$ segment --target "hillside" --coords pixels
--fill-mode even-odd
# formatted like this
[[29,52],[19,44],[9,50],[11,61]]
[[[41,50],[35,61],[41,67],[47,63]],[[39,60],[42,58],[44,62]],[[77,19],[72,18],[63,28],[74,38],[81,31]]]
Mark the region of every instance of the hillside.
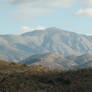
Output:
[[[21,65],[13,63],[9,63],[4,61],[0,61],[0,67],[3,66],[2,71],[0,68],[0,92],[92,92],[92,69],[84,69],[72,71],[71,70],[69,71],[60,71],[62,70],[58,71],[54,70],[47,67],[39,66],[29,66]],[[7,69],[5,68],[7,65]],[[11,68],[11,72],[10,70]]]
[[77,69],[82,68],[87,68],[92,67],[92,63],[91,65],[92,61],[92,54],[86,54],[78,56],[73,55],[69,56],[65,56],[67,57],[58,54],[48,53],[44,53],[46,54],[41,54],[33,55],[19,62],[22,64],[33,65],[41,65],[49,67],[55,69],[60,69],[65,70],[74,69],[79,68]]
[[76,69],[80,68],[78,69],[86,68],[92,68],[92,60],[90,61],[89,61],[83,64],[77,65],[79,66],[75,66],[75,70]]
[[74,55],[78,55],[90,53],[92,54],[92,37],[90,36],[88,36],[84,35],[71,32],[65,31],[61,29],[54,27],[50,27],[52,28],[48,28],[43,30],[33,30],[35,31],[25,33],[21,35],[0,35],[0,59],[2,60],[15,61],[17,62],[22,60],[28,57],[29,56],[36,54],[50,53],[59,54],[65,56]]
[[48,53],[44,54],[41,54],[33,55],[27,58],[20,62],[20,63],[30,65],[41,65],[49,67],[55,69],[60,69],[64,70],[67,69],[71,69],[72,65],[75,65],[74,61],[70,60],[69,60],[63,56],[58,54]]
[[78,56],[75,61],[77,64],[83,64],[89,62],[87,61],[92,61],[92,54],[83,54],[85,55]]
[[[24,64],[17,64],[18,63],[12,62],[11,64],[10,62],[7,61],[2,61],[0,60],[0,71],[2,73],[10,74],[14,72],[14,73],[26,72],[27,71],[28,72],[29,71],[29,72],[32,72],[35,73],[35,72],[40,72],[43,71],[46,72],[46,71],[52,71],[52,69],[47,67],[43,67],[44,66],[38,65],[38,66],[34,66],[32,65],[32,66],[28,66]],[[34,72],[34,71],[36,71]]]

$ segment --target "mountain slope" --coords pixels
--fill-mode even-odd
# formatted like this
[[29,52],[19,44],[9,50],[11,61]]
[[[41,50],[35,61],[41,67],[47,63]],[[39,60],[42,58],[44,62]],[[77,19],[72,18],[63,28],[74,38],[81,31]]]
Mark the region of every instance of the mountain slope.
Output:
[[88,68],[92,68],[92,61],[89,61],[83,64],[80,64],[80,65],[73,67],[76,69],[83,69]]
[[47,54],[43,54],[33,55],[22,61],[19,63],[30,65],[41,65],[49,67],[55,69],[69,69],[73,66],[72,65],[76,64],[72,61],[70,61],[63,56],[58,54],[46,53]]
[[78,33],[69,32],[53,27],[52,28],[48,28],[44,30],[35,30],[32,32],[28,32],[21,35],[0,35],[0,59],[4,60],[15,61],[17,62],[22,60],[31,55],[38,54],[49,53],[49,52],[57,54],[60,54],[65,56],[72,55],[79,55],[88,53],[92,53],[92,37],[91,37],[84,35],[76,34]]
[[30,65],[41,65],[49,67],[55,69],[63,69],[61,70],[72,69],[83,68],[87,68],[92,67],[92,55],[90,54],[86,54],[79,56],[73,56],[75,55],[67,56],[67,57],[57,54],[47,53],[45,54],[41,54],[33,55],[27,58],[22,61],[20,61],[20,63]]
[[92,54],[83,54],[85,55],[78,56],[75,61],[75,63],[80,64],[82,64],[80,65],[90,62],[88,61],[92,61]]

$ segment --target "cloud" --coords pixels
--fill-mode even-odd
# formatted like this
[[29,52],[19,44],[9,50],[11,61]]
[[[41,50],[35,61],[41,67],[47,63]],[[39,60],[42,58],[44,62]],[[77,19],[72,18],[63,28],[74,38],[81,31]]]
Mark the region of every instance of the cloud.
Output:
[[88,36],[92,36],[92,34],[85,34]]
[[57,7],[68,8],[75,4],[76,0],[51,0],[53,1],[49,4],[55,7]]
[[89,7],[91,6],[92,8],[92,0],[81,0],[81,4],[84,6]]
[[69,7],[73,5],[76,1],[77,0],[8,0],[8,3],[12,5],[31,5],[29,6],[39,5],[44,6],[44,5],[48,6],[61,7],[65,7],[63,8],[68,7]]
[[55,12],[55,8],[68,8],[72,6],[77,1],[75,0],[7,0],[5,3],[5,0],[4,1],[6,6],[6,2],[7,4],[8,5],[12,7],[10,8],[15,8],[16,6],[16,12],[15,10],[12,14],[13,19],[17,20],[18,21],[25,22],[29,22],[27,21],[31,22],[41,16],[41,17],[45,17],[48,13],[48,16],[50,14],[54,14]]
[[81,16],[92,17],[92,8],[89,8],[85,9],[81,9],[74,13],[73,15],[76,16]]
[[31,32],[35,30],[44,30],[45,28],[41,26],[39,26],[35,28],[30,27],[26,26],[22,26],[17,32],[16,30],[16,34],[20,34],[19,35],[24,33],[27,32]]
[[[32,21],[36,19],[40,16],[42,16],[42,17],[47,15],[48,14],[52,14],[56,11],[52,8],[50,8],[51,7],[60,7],[67,8],[71,6],[76,0],[8,0],[8,2],[7,3],[12,6],[14,6],[14,5],[20,8],[15,12],[12,14],[13,18],[14,19],[18,21],[27,22],[25,21],[29,22],[27,21]],[[48,7],[49,5],[49,8]]]
[[53,13],[54,11],[50,9],[46,8],[37,8],[25,7],[23,8],[22,6],[22,8],[13,13],[12,16],[15,20],[20,21],[30,21],[30,22],[34,20],[32,19],[35,19],[39,17],[40,16],[41,16]]

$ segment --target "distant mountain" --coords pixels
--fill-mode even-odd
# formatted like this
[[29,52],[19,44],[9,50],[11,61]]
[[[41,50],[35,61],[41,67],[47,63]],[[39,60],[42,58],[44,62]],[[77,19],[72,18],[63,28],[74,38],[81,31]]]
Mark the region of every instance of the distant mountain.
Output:
[[30,65],[41,65],[49,67],[55,69],[71,69],[72,65],[75,65],[74,61],[72,61],[67,59],[63,56],[58,54],[46,53],[47,54],[43,54],[33,55],[22,61],[19,63]]
[[75,69],[79,69],[77,68],[81,69],[88,68],[92,68],[92,60],[87,62],[83,64],[81,64],[79,65],[74,67]]
[[20,62],[20,63],[30,65],[41,65],[49,67],[55,69],[60,69],[64,70],[71,69],[83,68],[87,68],[92,67],[92,55],[90,54],[86,54],[79,56],[73,56],[75,55],[67,56],[67,57],[57,54],[47,53],[45,54],[41,54],[33,55],[27,58]]
[[3,60],[15,61],[17,62],[22,60],[28,57],[29,56],[36,54],[50,53],[59,54],[64,56],[75,55],[79,55],[83,54],[92,53],[92,37],[90,36],[83,35],[72,32],[65,31],[55,27],[50,27],[52,28],[48,28],[44,30],[33,30],[35,31],[25,33],[21,35],[0,35],[0,59]]
[[92,61],[92,54],[83,54],[85,55],[78,56],[75,61],[77,64],[84,64],[90,62],[88,61]]

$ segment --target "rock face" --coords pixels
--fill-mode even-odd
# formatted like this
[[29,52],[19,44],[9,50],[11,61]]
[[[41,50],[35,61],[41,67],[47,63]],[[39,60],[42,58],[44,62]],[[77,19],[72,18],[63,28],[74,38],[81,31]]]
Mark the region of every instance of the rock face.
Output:
[[36,30],[32,32],[28,32],[21,35],[0,35],[0,59],[4,60],[15,61],[17,62],[22,60],[29,56],[36,54],[51,53],[59,54],[64,56],[73,55],[79,55],[88,53],[92,53],[92,37],[91,37],[84,35],[76,34],[78,33],[69,32],[53,27],[52,28],[48,28],[44,30]]

